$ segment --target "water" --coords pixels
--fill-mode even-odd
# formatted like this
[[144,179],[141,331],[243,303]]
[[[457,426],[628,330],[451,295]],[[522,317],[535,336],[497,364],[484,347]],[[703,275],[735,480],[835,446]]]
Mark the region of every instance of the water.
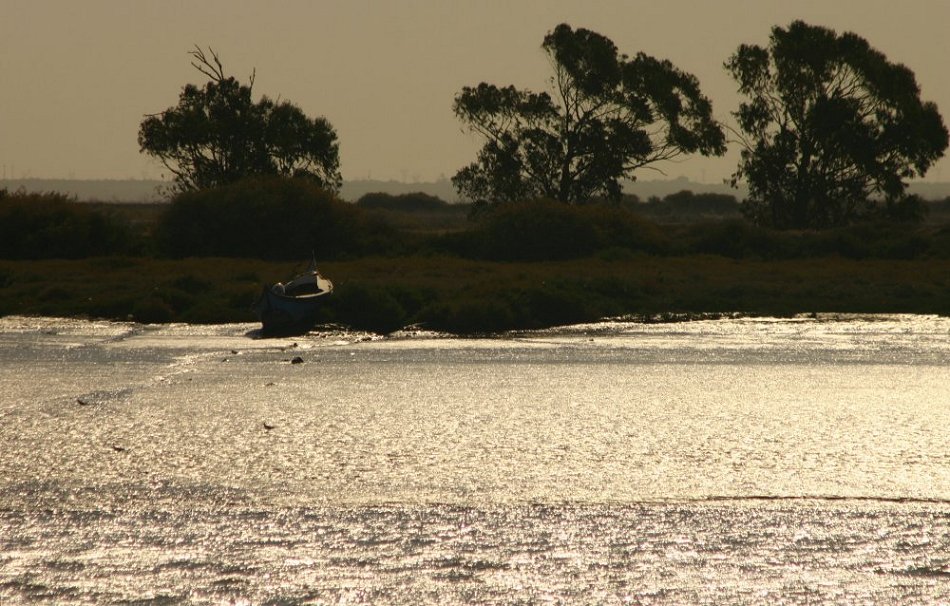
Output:
[[0,603],[101,604],[567,604],[843,604],[948,603],[950,597],[950,318],[896,316],[823,319],[733,319],[672,324],[605,323],[489,339],[456,339],[418,332],[387,338],[328,332],[281,340],[257,340],[253,325],[163,326],[11,317],[0,319]]

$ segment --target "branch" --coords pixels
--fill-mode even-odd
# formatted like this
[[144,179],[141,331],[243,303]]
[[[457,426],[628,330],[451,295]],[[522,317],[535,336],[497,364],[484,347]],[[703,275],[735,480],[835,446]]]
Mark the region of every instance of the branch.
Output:
[[752,143],[745,135],[742,131],[730,125],[723,122],[722,124],[728,132],[735,136],[736,138],[727,140],[727,143],[739,143],[743,148],[751,150],[754,147]]
[[203,50],[197,45],[195,45],[195,50],[189,52],[190,55],[196,59],[190,64],[198,70],[198,71],[217,82],[221,82],[226,79],[221,62],[216,52],[210,47],[208,49],[211,55],[211,60],[206,56]]
[[[227,77],[224,72],[222,63],[218,55],[211,47],[207,48],[211,55],[210,60],[197,44],[194,50],[188,53],[196,59],[190,63],[194,67],[200,72],[214,81],[219,83],[224,81]],[[249,88],[253,88],[256,76],[256,68],[254,68],[249,79]]]

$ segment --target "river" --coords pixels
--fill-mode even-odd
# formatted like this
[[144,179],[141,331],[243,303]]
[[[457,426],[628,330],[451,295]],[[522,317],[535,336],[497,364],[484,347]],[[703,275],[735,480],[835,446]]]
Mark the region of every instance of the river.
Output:
[[789,319],[741,318],[658,324],[617,321],[487,338],[462,339],[418,331],[385,337],[329,330],[289,339],[259,339],[254,325],[167,326],[26,317],[0,317],[0,603],[101,604],[935,604],[950,602],[950,318],[925,316],[828,317]]

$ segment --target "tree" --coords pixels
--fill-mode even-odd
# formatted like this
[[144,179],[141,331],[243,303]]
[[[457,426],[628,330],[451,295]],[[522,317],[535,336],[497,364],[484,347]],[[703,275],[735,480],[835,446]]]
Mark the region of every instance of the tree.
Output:
[[747,98],[735,114],[743,147],[733,186],[744,179],[749,185],[749,197],[744,203],[744,212],[756,222],[782,229],[823,228],[844,225],[873,210],[877,200],[894,209],[905,203],[906,179],[923,175],[948,147],[948,132],[934,103],[922,103],[914,74],[905,66],[892,63],[855,33],[837,34],[832,30],[795,21],[786,29],[773,27],[768,48],[743,44],[724,66],[739,84],[739,92]]
[[476,201],[505,202],[528,198],[543,197],[577,204],[596,196],[620,199],[622,177],[633,178],[635,170],[689,153],[724,154],[724,133],[712,116],[711,102],[701,94],[696,77],[676,69],[671,63],[639,53],[632,59],[619,53],[612,41],[598,33],[561,24],[545,36],[542,47],[552,63],[551,92],[535,93],[510,86],[500,87],[486,83],[464,88],[454,101],[454,113],[471,131],[487,139],[475,162],[459,170],[452,180],[460,196]]
[[177,105],[155,115],[149,115],[141,122],[138,139],[141,151],[158,158],[174,176],[175,188],[180,192],[225,185],[253,175],[276,175],[308,178],[332,192],[338,192],[342,182],[339,170],[339,152],[336,132],[324,117],[308,118],[297,106],[285,101],[273,101],[265,96],[255,103],[252,99],[253,73],[248,85],[241,84],[234,77],[226,76],[218,56],[210,49],[210,58],[198,47],[190,53],[195,68],[210,79],[202,88],[190,83],[183,88]]

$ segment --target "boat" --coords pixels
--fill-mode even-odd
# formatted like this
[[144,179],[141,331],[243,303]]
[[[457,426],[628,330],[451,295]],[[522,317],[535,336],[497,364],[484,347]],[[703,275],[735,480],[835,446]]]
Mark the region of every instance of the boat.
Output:
[[326,297],[333,292],[333,283],[321,275],[316,267],[315,261],[311,261],[307,270],[295,276],[289,281],[285,283],[280,282],[264,287],[253,308],[262,324],[262,332],[266,335],[278,335],[299,334],[307,331],[316,323],[319,310],[326,302]]

